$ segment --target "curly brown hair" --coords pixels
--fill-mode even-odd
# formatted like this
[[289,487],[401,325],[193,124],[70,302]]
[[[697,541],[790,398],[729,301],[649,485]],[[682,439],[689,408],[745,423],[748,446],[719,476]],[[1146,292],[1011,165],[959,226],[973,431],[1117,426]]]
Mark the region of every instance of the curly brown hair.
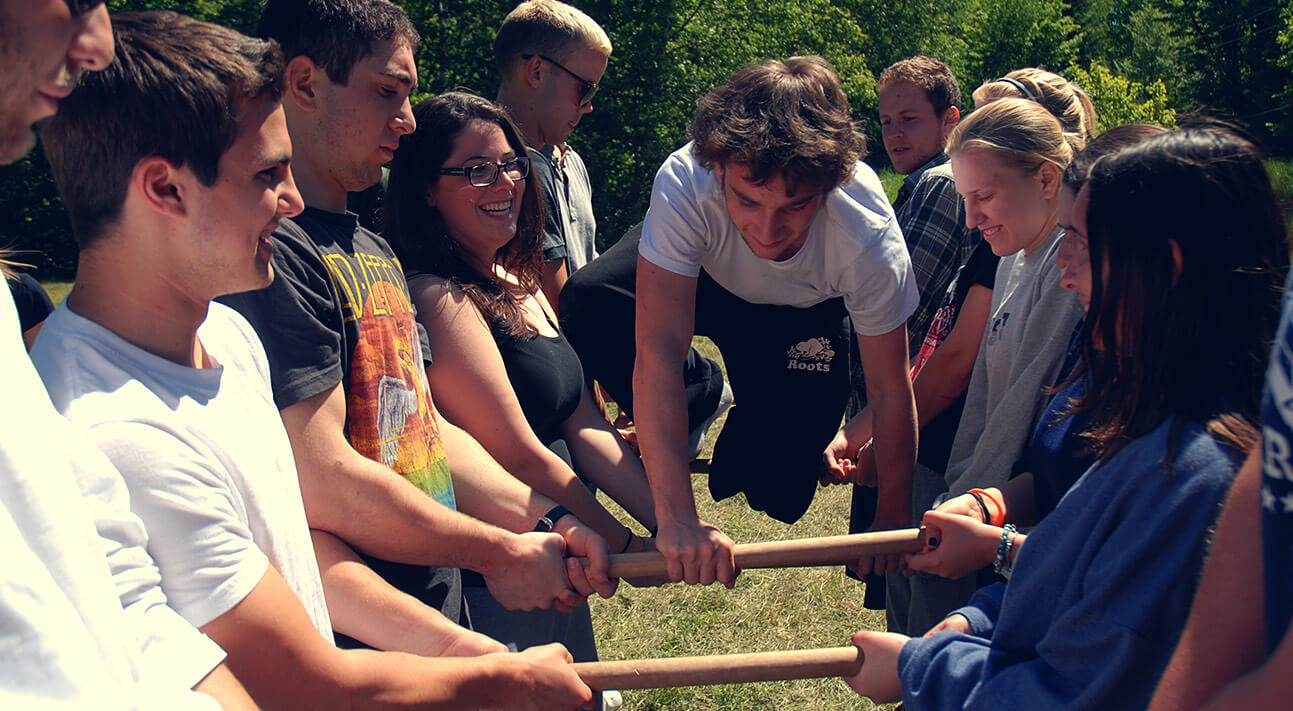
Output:
[[851,116],[850,106],[833,67],[824,59],[813,55],[754,63],[741,68],[725,83],[698,99],[696,115],[689,129],[695,158],[708,169],[733,161],[745,167],[752,182],[762,183],[780,174],[793,192],[800,184],[826,191],[841,185],[850,178],[855,164],[865,154],[865,137]]

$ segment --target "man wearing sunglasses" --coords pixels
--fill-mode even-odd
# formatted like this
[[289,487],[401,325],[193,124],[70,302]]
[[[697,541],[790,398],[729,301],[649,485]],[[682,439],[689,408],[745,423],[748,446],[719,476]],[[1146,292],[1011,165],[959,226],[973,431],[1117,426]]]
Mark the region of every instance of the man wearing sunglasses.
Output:
[[497,103],[508,108],[527,142],[533,173],[543,198],[545,221],[542,249],[545,263],[541,288],[555,309],[559,291],[569,276],[597,256],[589,174],[580,156],[565,142],[583,115],[590,111],[613,46],[604,30],[584,12],[556,0],[532,0],[522,3],[506,16],[494,41],[495,60],[502,78]]
[[[157,569],[144,549],[148,539],[138,518],[130,514],[108,517],[100,503],[81,496],[79,481],[99,485],[98,495],[111,495],[118,473],[87,437],[58,414],[28,358],[8,288],[0,290],[0,370],[6,407],[0,408],[0,547],[5,562],[0,568],[0,708],[85,709],[217,709],[216,697],[226,709],[255,707],[221,662],[224,653],[166,606]],[[102,70],[112,62],[115,49],[108,15],[101,2],[81,0],[0,0],[0,165],[20,160],[34,145],[33,125],[51,117],[83,72]]]

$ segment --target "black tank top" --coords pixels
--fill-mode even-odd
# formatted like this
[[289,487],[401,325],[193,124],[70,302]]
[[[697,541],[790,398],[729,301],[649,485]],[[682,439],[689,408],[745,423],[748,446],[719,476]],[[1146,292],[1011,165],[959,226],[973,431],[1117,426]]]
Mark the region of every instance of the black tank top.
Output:
[[494,336],[509,378],[529,425],[544,444],[550,447],[562,438],[562,425],[574,412],[582,395],[583,381],[582,367],[576,353],[560,332],[555,338],[543,335],[517,336],[495,332]]

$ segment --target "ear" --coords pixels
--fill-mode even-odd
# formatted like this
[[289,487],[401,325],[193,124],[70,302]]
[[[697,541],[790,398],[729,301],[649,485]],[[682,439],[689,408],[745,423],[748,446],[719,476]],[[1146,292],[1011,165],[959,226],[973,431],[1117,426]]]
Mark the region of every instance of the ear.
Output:
[[955,106],[950,106],[943,113],[941,120],[941,130],[944,140],[946,140],[959,122],[961,117],[959,109]]
[[1048,161],[1044,161],[1037,171],[1037,176],[1041,183],[1042,195],[1043,199],[1056,199],[1062,182],[1062,172],[1057,165]]
[[428,206],[432,207],[436,207],[436,200],[435,196],[434,185],[428,185],[424,190],[424,198]]
[[285,79],[285,104],[289,102],[286,99],[290,96],[290,102],[303,110],[312,111],[317,107],[317,84],[325,75],[321,68],[305,55],[298,55],[288,62],[284,75]]
[[166,159],[158,156],[151,156],[140,160],[133,169],[129,185],[129,192],[139,197],[142,202],[155,212],[172,217],[186,217],[189,184],[185,179],[191,176],[184,174]]
[[543,71],[542,73],[543,61],[539,55],[535,54],[530,57],[524,64],[521,69],[524,80],[527,86],[532,89],[536,88],[542,83]]

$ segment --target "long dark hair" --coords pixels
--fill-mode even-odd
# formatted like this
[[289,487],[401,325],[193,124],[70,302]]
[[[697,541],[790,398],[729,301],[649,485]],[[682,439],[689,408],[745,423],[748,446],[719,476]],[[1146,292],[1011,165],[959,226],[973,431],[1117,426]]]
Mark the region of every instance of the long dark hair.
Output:
[[[1186,421],[1202,424],[1216,440],[1242,454],[1256,442],[1265,365],[1279,317],[1281,287],[1289,263],[1286,227],[1261,156],[1253,144],[1222,128],[1207,127],[1180,130],[1153,138],[1096,161],[1089,174],[1088,240],[1092,267],[1092,294],[1085,354],[1091,378],[1090,390],[1077,407],[1094,413],[1087,435],[1104,462],[1128,443],[1175,417],[1169,437],[1169,464]],[[1173,254],[1173,243],[1180,249],[1179,273]],[[1104,350],[1098,357],[1092,344],[1098,341]]]
[[[515,335],[534,333],[523,318],[519,302],[494,273],[483,273],[463,260],[461,247],[448,230],[439,210],[427,204],[426,193],[439,180],[439,171],[453,150],[459,133],[475,120],[499,125],[511,149],[519,156],[526,156],[526,146],[506,110],[481,97],[463,92],[449,92],[420,102],[413,110],[418,129],[403,137],[391,165],[387,190],[383,204],[384,219],[383,234],[397,254],[407,272],[426,272],[448,279],[466,294],[497,332]],[[533,174],[524,183],[516,234],[497,254],[495,263],[518,277],[522,290],[532,292],[539,290],[542,272],[541,240],[543,219],[537,183]]]

